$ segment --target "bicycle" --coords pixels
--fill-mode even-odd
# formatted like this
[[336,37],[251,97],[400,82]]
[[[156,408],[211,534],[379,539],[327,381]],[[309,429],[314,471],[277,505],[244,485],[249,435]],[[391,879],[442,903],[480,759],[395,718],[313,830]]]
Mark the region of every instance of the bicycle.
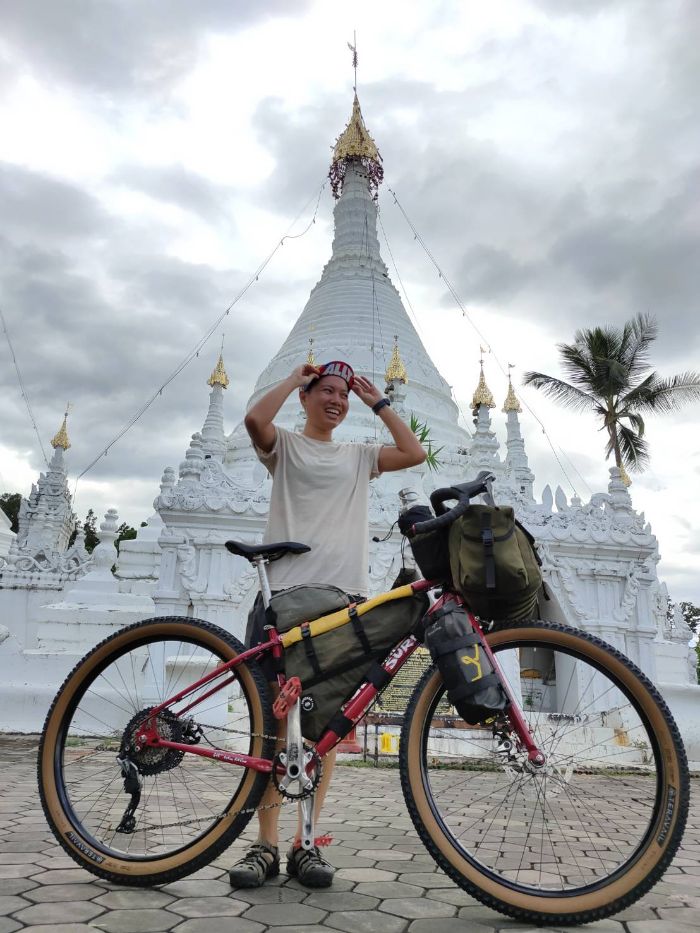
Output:
[[[546,621],[483,624],[469,612],[469,620],[509,699],[505,711],[472,727],[454,715],[436,665],[429,665],[413,689],[401,731],[399,763],[402,789],[416,831],[438,865],[469,894],[502,913],[537,924],[583,923],[609,916],[637,900],[660,878],[679,847],[688,811],[689,779],[682,739],[666,705],[647,677],[618,651],[585,632]],[[39,750],[38,773],[42,805],[55,836],[72,859],[95,875],[120,884],[147,886],[174,881],[206,865],[240,835],[256,809],[269,779],[274,780],[284,797],[301,801],[304,848],[314,845],[313,798],[324,756],[361,720],[379,693],[421,645],[416,633],[402,638],[383,658],[380,677],[365,679],[313,746],[303,742],[300,723],[300,683],[278,674],[279,696],[274,703],[257,661],[265,656],[283,662],[285,648],[302,636],[298,627],[282,634],[269,625],[269,641],[250,650],[218,626],[189,618],[163,617],[138,622],[101,641],[68,675],[48,713]],[[424,623],[444,604],[464,605],[448,580],[418,580],[357,605],[360,614],[387,601],[430,590],[434,598]],[[266,606],[271,598],[265,567],[267,561],[308,550],[298,543],[252,545],[228,541],[227,548],[256,565]],[[451,521],[488,487],[482,478],[458,487],[460,502],[446,512],[440,493],[454,499],[455,490],[437,490],[430,499],[445,513],[413,529],[424,532]],[[347,609],[304,624],[312,637],[347,622]],[[286,720],[286,739],[278,741],[275,721]]]

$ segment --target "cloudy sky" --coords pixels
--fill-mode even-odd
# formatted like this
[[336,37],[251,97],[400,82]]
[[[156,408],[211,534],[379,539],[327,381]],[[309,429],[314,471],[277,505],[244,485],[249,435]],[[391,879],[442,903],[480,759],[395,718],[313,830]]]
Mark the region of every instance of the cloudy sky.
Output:
[[[45,447],[60,423],[65,402],[71,400],[69,468],[74,480],[199,341],[298,216],[293,233],[306,228],[328,167],[331,146],[350,115],[353,78],[346,43],[357,29],[360,62],[358,88],[365,118],[383,154],[386,175],[379,202],[388,241],[426,346],[466,411],[478,374],[478,326],[502,362],[557,373],[556,342],[571,340],[577,327],[623,321],[639,311],[653,312],[661,325],[654,361],[664,375],[700,368],[698,326],[700,203],[700,5],[692,0],[543,0],[352,3],[231,0],[61,0],[3,0],[0,57],[0,300]],[[77,487],[77,512],[114,506],[133,525],[148,517],[164,465],[177,465],[206,412],[209,377],[223,333],[219,329],[205,348]],[[330,253],[333,199],[325,188],[316,222],[305,236],[287,242],[226,321],[225,359],[232,382],[226,398],[228,428],[238,423],[255,380],[291,328]],[[648,421],[653,465],[630,489],[660,539],[663,575],[674,598],[700,600],[700,537],[698,407]],[[0,490],[27,492],[43,463],[4,340],[0,340]],[[602,439],[592,418],[564,414],[530,389],[521,393],[547,425],[574,485],[583,499],[608,484]],[[532,416],[522,416],[538,491],[547,483],[572,491]],[[392,187],[465,303],[465,320],[395,206],[387,188]],[[493,359],[486,361],[488,382],[500,402],[507,384]]]

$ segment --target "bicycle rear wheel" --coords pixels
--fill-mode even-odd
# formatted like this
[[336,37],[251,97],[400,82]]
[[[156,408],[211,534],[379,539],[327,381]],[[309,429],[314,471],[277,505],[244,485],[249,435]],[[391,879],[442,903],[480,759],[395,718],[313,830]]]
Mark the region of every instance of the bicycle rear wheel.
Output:
[[679,732],[665,704],[653,685],[629,660],[597,638],[561,625],[535,622],[498,627],[487,636],[522,707],[532,735],[548,761],[542,770],[534,770],[516,744],[508,751],[508,731],[467,726],[449,705],[439,671],[431,665],[416,687],[405,718],[400,745],[401,782],[409,811],[423,843],[446,873],[478,900],[512,917],[534,923],[583,923],[607,917],[637,900],[659,879],[679,846],[687,815],[689,790],[687,763]]
[[[42,804],[48,821],[59,842],[73,859],[92,873],[119,883],[144,886],[169,882],[197,870],[221,853],[243,830],[263,794],[269,776],[226,762],[170,749],[135,746],[135,735],[149,710],[244,651],[243,646],[225,630],[198,620],[167,617],[143,621],[120,631],[103,641],[74,668],[61,688],[47,716],[39,749],[38,776]],[[222,674],[157,716],[158,732],[164,738],[186,744],[202,744],[270,759],[274,749],[274,728],[267,685],[257,665],[243,665]],[[132,795],[125,792],[123,771],[116,757],[126,751],[143,782],[132,822],[124,817]],[[217,683],[225,685],[213,695],[204,697]]]

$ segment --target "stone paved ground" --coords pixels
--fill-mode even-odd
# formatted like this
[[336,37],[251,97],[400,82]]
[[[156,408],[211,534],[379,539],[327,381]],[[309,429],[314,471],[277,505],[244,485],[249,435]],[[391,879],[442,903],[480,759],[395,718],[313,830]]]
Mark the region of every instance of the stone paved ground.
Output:
[[[533,929],[499,915],[474,901],[437,869],[417,838],[404,807],[396,769],[339,767],[329,795],[322,830],[331,832],[335,840],[328,856],[339,869],[332,889],[315,893],[283,875],[260,890],[231,892],[225,871],[250,841],[252,830],[216,862],[187,879],[156,889],[127,889],[99,880],[77,867],[55,842],[45,822],[36,791],[33,748],[19,742],[2,741],[0,747],[3,762],[0,792],[0,933],[31,928],[36,933],[158,933],[165,930],[186,933],[249,933],[333,930],[349,933],[486,933]],[[700,868],[700,785],[693,781],[694,805],[684,844],[664,879],[641,901],[613,919],[589,925],[584,929],[609,933],[682,933],[700,930],[700,895],[696,889]],[[289,837],[292,811],[286,808],[281,823]]]

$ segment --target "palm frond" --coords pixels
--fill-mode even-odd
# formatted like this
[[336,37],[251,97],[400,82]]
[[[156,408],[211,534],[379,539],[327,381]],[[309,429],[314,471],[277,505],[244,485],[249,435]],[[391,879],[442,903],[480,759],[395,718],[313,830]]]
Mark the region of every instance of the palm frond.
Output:
[[621,400],[625,408],[629,408],[644,412],[667,413],[678,409],[684,404],[688,402],[700,401],[700,375],[693,372],[686,372],[667,378],[661,378],[654,372],[638,386],[630,392]]
[[644,436],[645,430],[645,423],[641,415],[630,412],[628,413],[621,413],[621,417],[625,417],[628,418],[633,429],[640,438]]
[[618,425],[618,438],[621,455],[625,468],[637,472],[641,472],[648,464],[650,459],[649,452],[649,446],[645,440],[637,434],[635,430],[622,425]]
[[564,381],[548,375],[532,371],[524,374],[523,379],[523,384],[533,386],[544,391],[546,395],[569,408],[580,411],[590,410],[596,403],[594,396]]
[[623,334],[623,345],[621,357],[629,372],[631,383],[651,366],[648,355],[650,345],[658,337],[658,324],[652,315],[639,313],[633,319],[625,324]]

